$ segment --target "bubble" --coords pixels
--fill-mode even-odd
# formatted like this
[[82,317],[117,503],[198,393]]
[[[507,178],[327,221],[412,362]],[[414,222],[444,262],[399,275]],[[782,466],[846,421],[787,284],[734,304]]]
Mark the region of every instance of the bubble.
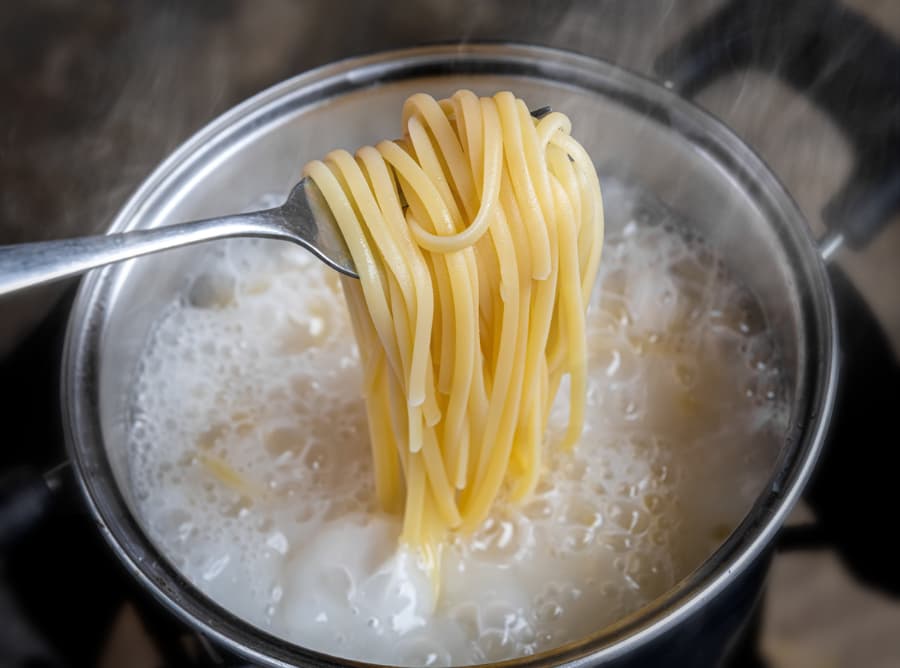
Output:
[[521,550],[527,547],[527,536],[523,534],[520,525],[509,518],[502,517],[496,518],[491,517],[487,520],[475,534],[471,542],[471,548],[474,555],[481,559],[486,559],[499,563],[503,563],[516,557]]
[[535,500],[524,507],[523,512],[529,519],[536,520],[547,519],[553,516],[553,504],[545,500]]
[[564,610],[562,606],[558,602],[552,601],[546,601],[536,605],[535,616],[538,621],[544,623],[552,622],[562,617]]
[[480,630],[481,624],[479,618],[479,611],[478,606],[474,603],[468,602],[456,606],[452,609],[449,616],[458,626],[469,640],[473,641],[477,640]]
[[663,501],[659,495],[651,493],[644,496],[643,500],[645,509],[651,514],[655,514],[661,510]]
[[278,457],[288,453],[296,453],[305,441],[301,430],[294,427],[279,427],[269,432],[264,439],[264,445],[267,452],[274,457]]
[[580,498],[573,498],[568,504],[564,512],[564,520],[567,524],[591,528],[600,526],[603,522],[603,516],[596,506]]
[[[188,289],[187,298],[189,304],[193,307],[203,309],[223,308],[234,305],[235,299],[235,292],[236,280],[234,276],[228,273],[218,271],[213,273],[203,273],[195,278]],[[178,312],[173,317],[173,321],[177,324],[182,324],[186,319],[184,312]]]
[[624,529],[633,535],[637,535],[646,531],[649,525],[649,518],[648,514],[635,504],[623,501],[610,504],[606,513],[610,520],[621,528]]
[[[458,537],[444,549],[440,597],[435,601],[432,581],[414,565],[395,566],[399,519],[376,509],[364,407],[359,392],[359,361],[336,275],[291,246],[242,240],[220,244],[185,282],[181,298],[161,312],[136,367],[129,410],[129,469],[137,507],[150,536],[194,584],[223,606],[289,640],[318,649],[389,663],[405,653],[410,665],[454,665],[526,655],[583,637],[654,598],[697,566],[700,553],[732,530],[765,482],[789,409],[785,375],[762,310],[751,293],[736,284],[710,244],[678,233],[680,223],[657,202],[611,222],[588,320],[589,387],[585,434],[574,455],[554,449],[568,417],[565,382],[552,410],[546,470],[533,493],[519,507],[502,502],[475,536]],[[226,461],[249,485],[234,490],[204,470],[200,453]],[[403,611],[408,620],[429,620],[398,636],[390,620]],[[230,292],[208,277],[235,276]],[[751,443],[733,437],[748,432]],[[726,493],[731,504],[714,502]]]
[[613,533],[608,533],[598,537],[597,542],[616,553],[627,553],[633,548],[634,542],[633,538],[629,534]]
[[305,450],[303,457],[303,462],[306,467],[314,471],[318,471],[323,468],[328,460],[328,450],[324,445],[318,444],[312,444]]

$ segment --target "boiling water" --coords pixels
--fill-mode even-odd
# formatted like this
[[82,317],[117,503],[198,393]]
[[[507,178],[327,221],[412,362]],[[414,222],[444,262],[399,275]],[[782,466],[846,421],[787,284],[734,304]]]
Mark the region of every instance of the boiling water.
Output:
[[551,418],[546,471],[533,497],[518,507],[502,503],[474,536],[458,539],[444,548],[439,595],[414,555],[397,549],[400,519],[377,511],[356,351],[337,275],[289,244],[241,240],[220,245],[158,321],[139,363],[131,408],[130,475],[142,521],[155,542],[192,582],[222,605],[268,631],[305,646],[338,656],[403,665],[473,664],[539,652],[588,635],[660,595],[709,556],[746,513],[770,473],[786,423],[786,401],[772,341],[756,303],[704,244],[676,232],[665,209],[632,201],[623,190],[606,190],[606,199],[626,197],[617,229],[609,234],[589,316],[590,379],[585,433],[574,455],[557,452],[553,443],[565,422],[565,401],[558,401]]

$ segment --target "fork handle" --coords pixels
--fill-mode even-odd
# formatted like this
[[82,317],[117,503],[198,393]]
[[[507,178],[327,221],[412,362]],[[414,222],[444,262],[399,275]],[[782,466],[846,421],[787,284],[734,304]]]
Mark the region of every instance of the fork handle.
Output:
[[243,236],[266,236],[276,238],[285,237],[279,231],[277,209],[266,211],[207,219],[144,230],[42,242],[0,246],[0,296],[26,288],[81,274],[90,269],[152,253],[220,238]]

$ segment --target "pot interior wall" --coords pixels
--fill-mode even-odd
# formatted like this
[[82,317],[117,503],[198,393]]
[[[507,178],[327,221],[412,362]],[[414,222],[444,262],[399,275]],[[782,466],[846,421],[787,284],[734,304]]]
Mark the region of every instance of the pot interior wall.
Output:
[[[266,195],[287,193],[304,162],[337,147],[349,149],[399,135],[399,111],[406,96],[423,91],[442,98],[463,87],[484,95],[508,88],[534,108],[548,105],[571,116],[576,135],[596,161],[602,177],[612,175],[649,192],[678,213],[727,259],[731,269],[757,294],[780,342],[787,381],[795,399],[790,430],[797,431],[807,419],[809,384],[817,379],[809,367],[809,347],[818,342],[806,321],[811,312],[808,240],[794,209],[776,196],[780,189],[768,172],[755,168],[753,156],[717,124],[689,107],[668,104],[676,98],[652,85],[597,64],[597,70],[572,69],[563,61],[549,65],[538,58],[513,69],[503,59],[493,64],[487,59],[457,60],[449,72],[421,66],[380,70],[375,65],[348,72],[336,69],[333,77],[288,82],[203,132],[191,151],[181,153],[158,173],[152,186],[142,190],[116,222],[116,229],[146,228],[259,206]],[[138,357],[154,322],[186,281],[200,256],[215,250],[208,244],[137,260],[106,270],[105,280],[92,303],[91,318],[100,341],[95,361],[99,368],[95,389],[104,449],[124,499],[134,509],[127,472],[126,433],[133,416],[128,413]],[[612,195],[607,205],[607,230],[612,234],[629,222]]]

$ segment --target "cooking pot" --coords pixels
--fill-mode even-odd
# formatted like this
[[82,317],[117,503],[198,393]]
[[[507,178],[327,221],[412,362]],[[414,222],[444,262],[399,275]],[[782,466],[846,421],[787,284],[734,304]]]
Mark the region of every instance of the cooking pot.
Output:
[[[405,97],[421,90],[442,98],[463,86],[483,95],[509,88],[534,108],[549,104],[568,115],[603,177],[613,175],[664,202],[722,255],[734,274],[757,295],[781,350],[791,415],[771,478],[739,526],[709,558],[662,596],[613,625],[553,651],[508,662],[509,666],[666,664],[703,665],[722,655],[759,596],[773,538],[798,498],[812,470],[826,432],[837,385],[837,331],[831,292],[820,253],[798,208],[765,164],[726,127],[670,90],[603,62],[557,50],[517,45],[472,45],[418,48],[353,59],[314,70],[266,90],[211,123],[183,145],[148,178],[116,217],[109,231],[126,231],[232,212],[289,189],[304,162],[337,147],[352,148],[398,134],[397,113]],[[191,585],[164,557],[142,529],[130,487],[126,452],[129,399],[138,357],[154,321],[173,298],[200,255],[215,250],[209,244],[136,260],[88,274],[72,307],[64,350],[61,395],[66,445],[84,496],[102,534],[133,576],[176,615],[224,647],[260,665],[360,665],[287,643],[232,615]],[[611,202],[607,224],[612,231],[623,224]]]

